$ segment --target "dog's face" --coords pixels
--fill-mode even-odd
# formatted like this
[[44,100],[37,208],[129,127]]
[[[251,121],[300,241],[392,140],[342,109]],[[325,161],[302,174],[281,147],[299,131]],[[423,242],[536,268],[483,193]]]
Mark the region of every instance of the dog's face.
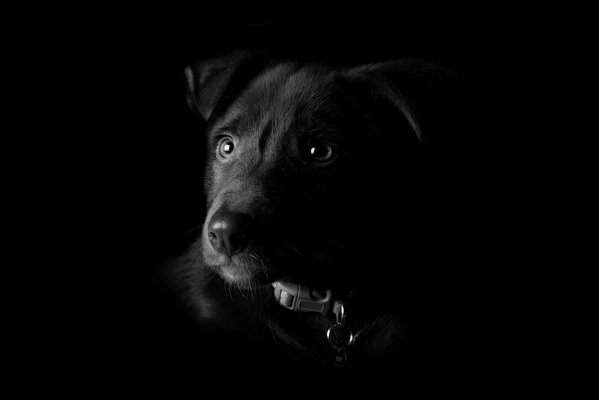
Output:
[[[190,103],[207,122],[207,162],[205,180],[208,209],[200,241],[204,263],[215,271],[227,282],[241,288],[248,288],[283,278],[329,287],[342,277],[352,277],[347,264],[360,257],[376,259],[380,253],[389,251],[382,236],[385,228],[378,211],[398,208],[384,197],[389,188],[400,191],[410,175],[409,156],[419,144],[420,126],[406,99],[401,96],[394,98],[376,91],[365,70],[344,71],[323,66],[288,63],[270,65],[252,55],[240,54],[211,62],[186,70],[191,90]],[[393,182],[383,172],[388,167],[387,159],[406,166],[403,176],[395,174]],[[388,129],[397,129],[390,137]]]

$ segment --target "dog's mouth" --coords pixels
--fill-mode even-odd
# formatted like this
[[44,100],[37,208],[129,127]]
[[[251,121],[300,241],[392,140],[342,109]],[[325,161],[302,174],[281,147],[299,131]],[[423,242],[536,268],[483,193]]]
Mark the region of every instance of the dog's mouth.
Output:
[[270,245],[259,249],[251,248],[231,256],[211,253],[205,254],[206,263],[226,282],[240,289],[251,288],[258,286],[268,285],[282,278],[288,278],[300,281],[320,281],[326,278],[328,272],[337,261],[337,257],[307,251],[291,245],[281,246]]
[[254,281],[254,274],[246,269],[240,268],[232,264],[227,264],[220,267],[219,271],[222,277],[228,282],[236,284],[240,286],[248,286],[250,282]]
[[244,288],[257,285],[266,284],[276,280],[279,274],[274,273],[274,268],[266,263],[261,257],[253,253],[242,253],[227,257],[223,257],[222,262],[212,267],[225,281],[240,288]]

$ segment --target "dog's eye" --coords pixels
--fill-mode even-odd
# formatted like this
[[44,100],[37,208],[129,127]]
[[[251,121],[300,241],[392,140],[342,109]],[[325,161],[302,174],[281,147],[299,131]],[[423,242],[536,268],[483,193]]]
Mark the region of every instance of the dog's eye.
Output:
[[329,143],[323,140],[316,139],[309,142],[307,148],[311,160],[316,162],[323,163],[330,161],[334,158],[335,152],[333,146]]
[[235,147],[234,141],[229,137],[225,137],[225,138],[220,139],[217,146],[217,155],[222,159],[227,159],[233,154]]

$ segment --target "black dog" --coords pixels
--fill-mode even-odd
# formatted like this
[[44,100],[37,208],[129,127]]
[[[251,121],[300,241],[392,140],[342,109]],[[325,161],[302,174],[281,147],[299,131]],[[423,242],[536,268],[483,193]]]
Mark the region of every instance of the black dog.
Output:
[[248,347],[262,350],[278,364],[324,373],[342,368],[349,371],[395,365],[406,356],[410,338],[418,335],[415,303],[425,303],[437,259],[443,258],[443,246],[438,247],[444,210],[439,205],[435,170],[439,163],[425,148],[441,149],[453,137],[458,114],[454,74],[429,62],[408,59],[361,66],[349,69],[297,62],[277,62],[257,52],[243,51],[196,64],[186,69],[189,105],[205,123],[207,150],[205,185],[208,208],[202,232],[187,256],[179,263],[179,276],[183,275],[187,295],[205,326],[217,326],[235,343]]

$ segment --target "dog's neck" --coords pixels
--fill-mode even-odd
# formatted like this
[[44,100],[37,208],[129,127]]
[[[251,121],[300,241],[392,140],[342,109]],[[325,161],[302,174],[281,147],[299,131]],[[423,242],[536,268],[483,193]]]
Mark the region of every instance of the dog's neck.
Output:
[[[261,321],[280,342],[289,345],[288,350],[303,357],[314,357],[324,362],[330,367],[335,362],[336,350],[331,343],[331,335],[346,338],[347,356],[346,360],[349,367],[361,365],[364,359],[370,359],[378,354],[391,354],[388,349],[396,347],[396,341],[390,339],[399,336],[399,321],[395,312],[388,308],[384,290],[356,290],[351,292],[347,290],[320,290],[306,284],[294,284],[287,281],[280,281],[262,287],[261,296],[254,296],[240,292],[229,292],[229,296],[241,295],[237,302],[231,297],[224,297],[224,303],[241,307],[239,317],[248,316],[252,310],[262,310],[256,315],[260,318],[246,320],[251,324],[243,327],[262,329],[252,323]],[[344,323],[350,330],[349,334],[346,330],[329,331],[339,322],[346,315]],[[222,320],[223,325],[231,321],[231,328],[245,322],[245,318],[231,320]],[[221,293],[219,279],[213,281],[214,293]],[[337,317],[341,303],[344,307],[343,313]],[[213,315],[225,315],[216,311]],[[298,299],[293,298],[289,302],[289,295]],[[283,291],[288,294],[280,296]],[[314,339],[303,340],[310,337]]]
[[285,281],[277,281],[272,284],[274,290],[275,300],[283,307],[294,312],[307,313],[318,313],[330,319],[330,325],[326,331],[326,337],[329,344],[334,349],[336,354],[334,359],[335,366],[341,368],[345,367],[347,360],[347,349],[355,343],[361,331],[361,329],[354,333],[346,321],[346,311],[342,297],[348,298],[351,292],[345,296],[341,296],[330,289],[324,290],[320,290],[312,288],[304,284]]

